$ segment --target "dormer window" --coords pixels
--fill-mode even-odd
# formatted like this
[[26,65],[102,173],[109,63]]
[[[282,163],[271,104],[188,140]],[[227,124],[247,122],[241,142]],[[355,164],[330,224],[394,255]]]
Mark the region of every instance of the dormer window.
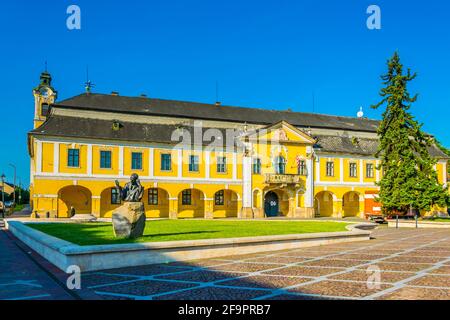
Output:
[[50,109],[50,108],[49,104],[45,103],[44,102],[41,106],[41,115],[45,117],[48,116]]

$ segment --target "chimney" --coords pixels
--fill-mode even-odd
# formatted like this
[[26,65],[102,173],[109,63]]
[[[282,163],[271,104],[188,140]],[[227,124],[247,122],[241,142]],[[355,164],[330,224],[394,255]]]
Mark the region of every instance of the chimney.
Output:
[[112,91],[111,94],[113,96],[119,96],[119,92],[115,91]]

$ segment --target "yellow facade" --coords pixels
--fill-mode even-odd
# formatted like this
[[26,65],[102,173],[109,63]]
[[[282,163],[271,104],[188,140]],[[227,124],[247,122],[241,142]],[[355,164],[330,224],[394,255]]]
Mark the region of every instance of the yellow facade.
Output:
[[[366,156],[319,151],[315,149],[316,141],[312,135],[283,121],[267,127],[255,125],[240,138],[244,146],[231,149],[211,149],[198,145],[182,148],[173,144],[100,139],[82,139],[39,135],[30,139],[32,209],[39,215],[48,213],[53,217],[68,218],[73,214],[91,214],[99,218],[110,218],[115,210],[121,205],[115,193],[114,181],[118,179],[123,186],[133,172],[138,174],[145,189],[143,200],[148,218],[260,218],[278,216],[297,218],[332,217],[339,218],[362,217],[376,209],[367,207],[366,199],[371,199],[378,189],[375,183],[381,179],[381,173],[376,170],[379,163],[377,159]],[[41,104],[52,102],[35,91],[36,107],[35,126],[45,125],[46,117],[41,112]],[[446,184],[446,160],[440,160],[436,166],[440,184]],[[133,118],[135,122],[144,121],[158,123],[173,120],[164,118]],[[85,117],[101,118],[106,116],[100,113],[85,114]],[[230,127],[229,123],[216,123],[217,126]]]

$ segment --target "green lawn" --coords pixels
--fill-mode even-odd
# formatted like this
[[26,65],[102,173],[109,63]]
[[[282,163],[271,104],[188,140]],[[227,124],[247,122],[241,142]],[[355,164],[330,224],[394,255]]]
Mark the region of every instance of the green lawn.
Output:
[[60,223],[28,224],[30,227],[61,239],[80,245],[92,245],[147,242],[157,242],[187,240],[210,239],[259,236],[295,234],[325,232],[334,232],[347,231],[346,227],[349,223],[335,222],[305,221],[239,221],[207,220],[159,220],[157,221],[147,221],[145,231],[143,237],[135,240],[115,239],[113,235],[112,225],[107,223],[70,224]]
[[441,222],[450,223],[450,218],[434,218],[432,219],[425,219],[422,221],[437,222]]

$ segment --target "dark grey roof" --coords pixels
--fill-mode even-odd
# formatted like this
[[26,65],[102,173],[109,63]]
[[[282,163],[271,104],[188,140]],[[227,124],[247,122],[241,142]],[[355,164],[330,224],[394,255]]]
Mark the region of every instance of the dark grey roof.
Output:
[[84,94],[56,103],[55,106],[62,108],[92,110],[132,114],[151,115],[173,117],[180,117],[196,119],[213,120],[225,121],[265,125],[269,125],[284,120],[295,126],[306,128],[318,128],[337,129],[355,131],[376,132],[379,122],[375,120],[347,117],[295,112],[225,106],[218,106],[214,104],[210,104],[146,98],[142,97],[129,97],[99,94]]
[[[367,156],[374,156],[378,150],[379,142],[377,139],[373,139],[359,138],[355,139],[349,136],[316,136],[314,137],[317,141],[316,147],[322,152],[336,153],[353,154]],[[432,157],[445,159],[449,157],[443,152],[435,145],[434,145],[429,148],[429,151]]]
[[[156,124],[147,124],[131,122],[120,122],[121,126],[120,130],[113,130],[113,121],[88,118],[83,118],[52,115],[42,126],[30,132],[31,135],[39,135],[60,137],[110,140],[140,142],[150,142],[170,144],[177,142],[172,140],[172,134],[175,132],[181,133],[181,129],[186,131],[194,140],[194,128],[189,126],[183,126]],[[323,152],[353,154],[357,155],[372,156],[376,153],[379,143],[377,139],[367,139],[361,138],[355,139],[350,136],[329,136],[321,135],[313,137],[317,140],[316,148]],[[438,158],[449,158],[438,148],[434,146],[429,149],[432,156]],[[225,129],[209,128],[203,128],[203,132],[209,129],[220,130],[225,144],[227,143],[227,135]],[[208,146],[209,142],[202,142],[204,144]],[[230,141],[230,145],[233,145],[234,141]]]
[[[61,137],[73,138],[96,139],[138,142],[152,142],[170,144],[181,142],[183,140],[172,140],[172,133],[177,132],[176,138],[182,135],[183,131],[188,133],[194,143],[194,128],[190,126],[183,126],[156,124],[147,124],[131,122],[120,122],[121,128],[118,130],[113,130],[113,121],[88,118],[84,118],[60,116],[52,115],[44,124],[30,132],[31,135],[37,135]],[[209,128],[203,128],[203,132],[209,129],[220,130],[225,144],[227,143],[227,137],[225,129]],[[209,145],[209,141],[203,142],[201,138],[202,144]],[[234,138],[230,145],[233,146]]]

